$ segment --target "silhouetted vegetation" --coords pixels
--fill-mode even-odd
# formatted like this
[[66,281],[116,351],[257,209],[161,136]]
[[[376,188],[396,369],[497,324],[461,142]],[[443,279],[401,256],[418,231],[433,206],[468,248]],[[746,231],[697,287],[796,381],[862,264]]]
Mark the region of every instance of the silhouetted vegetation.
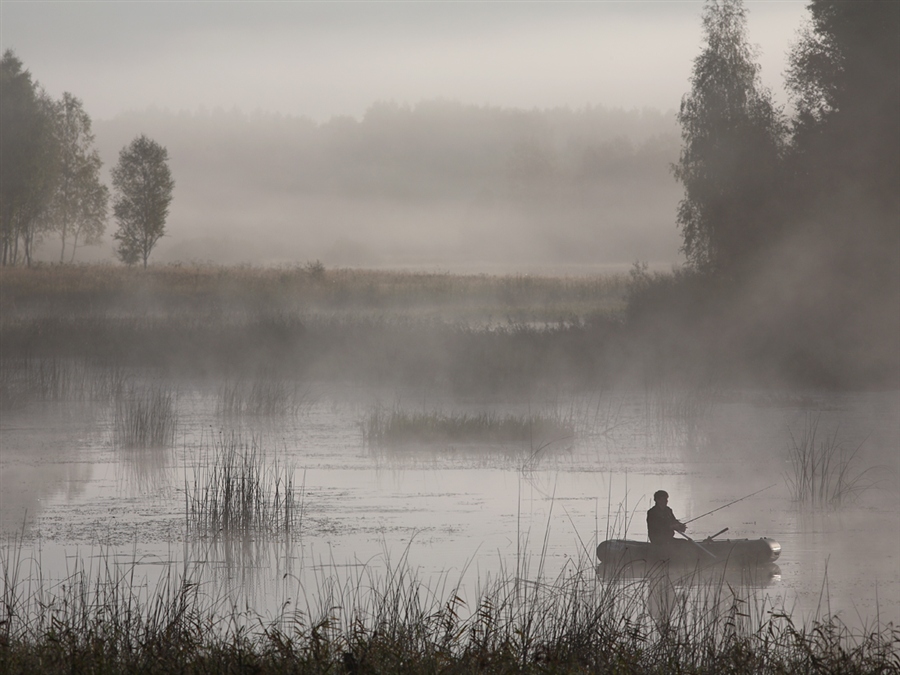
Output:
[[114,409],[114,431],[117,444],[129,448],[164,447],[173,445],[176,428],[176,393],[162,385],[154,385],[146,388],[131,387],[126,391],[120,391],[116,397]]
[[278,533],[287,534],[298,531],[302,523],[302,497],[294,487],[294,469],[266,456],[258,438],[246,440],[234,433],[222,435],[201,446],[190,484],[185,484],[186,516],[188,527],[201,536],[243,536]]
[[744,34],[744,10],[741,0],[708,1],[704,13],[704,50],[695,62],[692,91],[684,98],[679,116],[684,143],[676,174],[686,188],[679,215],[690,270],[668,275],[650,275],[641,271],[629,310],[630,321],[644,324],[647,354],[676,368],[687,362],[734,369],[739,364],[781,375],[787,380],[821,386],[897,386],[900,377],[900,191],[900,51],[896,38],[900,28],[900,6],[895,3],[814,1],[810,6],[812,22],[792,53],[788,84],[798,112],[790,121],[771,104],[769,93],[759,87],[756,66]]
[[864,469],[859,466],[861,446],[849,449],[839,440],[837,431],[827,434],[820,434],[818,428],[818,418],[812,417],[807,419],[804,427],[796,438],[792,433],[788,455],[791,467],[784,477],[795,500],[804,504],[836,506],[854,499],[877,482],[877,474],[886,467],[869,467]]
[[262,616],[226,598],[210,597],[190,573],[167,572],[154,587],[146,588],[130,568],[106,561],[93,576],[81,564],[58,584],[50,584],[37,574],[34,582],[20,577],[25,566],[12,550],[1,560],[3,621],[0,625],[0,668],[9,673],[44,672],[167,673],[171,672],[340,673],[623,673],[770,674],[809,672],[861,674],[895,672],[900,666],[900,635],[893,624],[868,625],[860,632],[851,631],[836,617],[818,617],[798,626],[789,614],[753,596],[752,590],[714,578],[696,583],[655,576],[598,580],[591,565],[576,564],[556,578],[530,582],[507,573],[487,582],[468,603],[457,588],[428,585],[405,560],[382,571],[366,566],[342,580],[336,571],[302,593],[300,607],[284,607],[280,616]]
[[0,211],[1,265],[31,264],[37,247],[43,237],[51,233],[58,234],[61,242],[60,262],[64,261],[67,243],[71,243],[72,258],[79,244],[97,244],[105,229],[107,212],[108,190],[100,181],[99,174],[102,163],[95,147],[90,118],[79,99],[66,91],[58,102],[51,99],[10,49],[3,54],[0,84],[0,139],[2,207]]
[[[782,317],[786,327],[772,326],[772,304],[733,303],[730,284],[687,269],[672,273],[650,272],[638,265],[630,276],[562,277],[424,274],[294,268],[152,267],[140,272],[112,266],[8,268],[0,271],[0,335],[5,363],[33,364],[27,379],[38,387],[36,368],[42,361],[122,368],[158,368],[185,375],[225,377],[219,408],[223,414],[282,414],[302,405],[303,392],[276,377],[253,390],[253,382],[268,371],[291,378],[403,384],[428,383],[458,393],[512,393],[551,388],[594,388],[637,377],[642,382],[731,382],[847,386],[890,384],[898,371],[884,367],[881,353],[827,342],[795,342],[790,333],[793,317]],[[11,364],[5,368],[9,388],[24,383]]]
[[165,225],[174,186],[168,164],[168,152],[163,146],[141,134],[120,152],[119,161],[112,171],[112,180],[116,193],[113,206],[113,212],[119,225],[114,237],[118,242],[117,256],[128,265],[141,261],[146,268],[149,256],[158,241],[165,233]]

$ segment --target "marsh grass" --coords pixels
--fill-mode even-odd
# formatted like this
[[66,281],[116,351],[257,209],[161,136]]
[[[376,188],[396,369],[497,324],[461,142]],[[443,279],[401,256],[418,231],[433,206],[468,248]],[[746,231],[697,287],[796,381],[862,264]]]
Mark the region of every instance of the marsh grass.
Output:
[[118,446],[128,448],[155,448],[172,446],[175,439],[177,414],[176,407],[177,396],[175,392],[163,384],[158,383],[147,386],[133,386],[115,399],[113,424],[115,441]]
[[855,633],[834,617],[814,619],[800,626],[789,615],[729,584],[685,585],[660,576],[599,582],[588,568],[570,565],[557,578],[525,581],[503,572],[480,583],[471,595],[446,574],[426,581],[405,556],[399,562],[371,563],[342,576],[338,569],[321,569],[312,585],[296,589],[297,605],[286,603],[275,616],[261,616],[243,604],[206,593],[194,565],[168,565],[156,583],[137,577],[137,563],[115,564],[108,555],[94,556],[96,570],[80,564],[60,581],[45,580],[33,563],[26,571],[14,551],[4,550],[2,560],[2,623],[0,627],[0,668],[5,672],[69,673],[74,672],[139,673],[197,672],[412,673],[723,673],[889,673],[900,669],[900,632],[892,624],[869,626]]
[[31,403],[84,402],[106,402],[121,394],[127,383],[128,377],[124,369],[116,366],[102,366],[90,363],[83,359],[61,358],[57,357],[27,358],[0,358],[0,409],[15,409]]
[[299,532],[303,515],[303,485],[298,492],[294,484],[294,466],[279,463],[277,459],[268,464],[259,436],[245,441],[237,433],[220,434],[210,447],[201,448],[197,465],[193,467],[192,486],[186,477],[186,519],[190,530],[203,536],[227,536],[257,534],[288,534]]
[[[572,384],[587,386],[611,379],[624,368],[621,316],[625,279],[614,276],[576,277],[497,276],[293,268],[157,267],[146,270],[91,266],[55,266],[32,269],[0,268],[0,339],[3,358],[76,358],[136,368],[154,368],[184,375],[224,374],[233,381],[250,380],[261,370],[276,370],[284,377],[383,384],[435,383],[459,394],[507,393]],[[221,395],[222,412],[253,409],[286,397],[270,390],[253,393],[252,386],[232,384]]]
[[174,310],[156,315],[83,317],[71,313],[0,322],[3,358],[24,358],[30,354],[44,358],[75,358],[185,376],[208,377],[210,373],[223,374],[233,380],[252,380],[258,372],[275,370],[284,378],[404,385],[430,383],[460,394],[520,393],[537,389],[557,390],[561,387],[593,387],[616,376],[625,366],[617,336],[621,329],[613,320],[590,323],[576,321],[550,325],[517,323],[478,325],[441,320],[352,311],[342,316],[266,311],[219,313],[180,313]]
[[297,415],[309,402],[307,394],[301,390],[297,383],[286,380],[272,371],[257,375],[252,381],[238,380],[223,383],[219,388],[217,398],[216,413],[221,416],[228,417],[255,416],[278,416]]
[[279,267],[172,265],[136,269],[105,265],[39,265],[29,269],[8,267],[0,269],[0,307],[7,316],[41,313],[73,312],[96,315],[105,311],[154,310],[195,312],[200,306],[234,310],[253,309],[336,311],[367,309],[405,314],[436,309],[458,311],[457,320],[482,320],[488,317],[557,321],[563,318],[622,311],[629,281],[625,274],[560,277],[533,275],[453,275],[446,273],[327,268],[317,261],[305,264]]
[[849,450],[838,439],[838,431],[824,435],[819,433],[819,416],[807,416],[805,425],[798,439],[791,431],[791,445],[788,451],[790,470],[784,475],[794,501],[814,505],[838,505],[857,498],[862,493],[873,486],[879,467],[859,468],[862,444]]
[[708,382],[695,382],[687,381],[656,382],[645,389],[645,404],[648,410],[647,419],[653,422],[656,433],[662,438],[679,438],[683,436],[692,439],[696,437],[719,395],[718,391]]
[[470,413],[410,412],[398,409],[387,411],[377,406],[362,423],[364,442],[371,448],[427,444],[481,443],[526,445],[534,448],[550,442],[572,439],[575,432],[574,421],[569,417],[531,413],[523,415],[489,413]]

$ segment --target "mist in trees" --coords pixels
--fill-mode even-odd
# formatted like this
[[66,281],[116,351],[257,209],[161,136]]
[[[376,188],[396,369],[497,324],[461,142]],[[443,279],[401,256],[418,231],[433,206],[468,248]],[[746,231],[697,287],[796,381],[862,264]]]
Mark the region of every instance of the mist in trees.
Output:
[[109,191],[100,181],[101,159],[95,147],[95,137],[91,130],[91,120],[79,99],[66,91],[61,100],[55,104],[55,127],[59,149],[57,186],[50,203],[41,215],[45,231],[55,231],[60,237],[60,263],[66,261],[67,244],[70,248],[69,262],[73,262],[79,245],[98,245],[106,228]]
[[764,365],[785,378],[822,385],[900,381],[900,40],[900,3],[814,0],[809,5],[810,19],[792,50],[787,82],[794,110],[787,113],[773,106],[770,94],[759,86],[758,67],[744,31],[745,11],[741,0],[708,0],[703,13],[704,44],[694,66],[691,91],[685,96],[679,114],[683,144],[675,174],[686,190],[677,214],[689,268],[673,279],[652,279],[644,271],[632,312],[650,322],[680,324],[680,347],[721,369]]
[[2,60],[2,82],[0,86],[0,138],[2,161],[0,232],[2,239],[1,265],[31,264],[38,246],[46,235],[57,234],[60,240],[59,261],[64,263],[68,245],[70,249],[69,261],[73,261],[78,246],[98,244],[105,230],[107,216],[108,190],[99,179],[102,163],[96,147],[90,119],[79,99],[66,91],[60,101],[54,101],[32,77],[12,51],[6,50]]
[[677,218],[683,237],[683,250],[690,265],[701,272],[721,276],[737,275],[742,267],[753,265],[763,248],[770,244],[780,229],[779,216],[773,205],[778,201],[783,125],[769,93],[760,84],[759,70],[746,34],[746,16],[741,0],[721,0],[707,4],[703,16],[703,30],[706,46],[694,62],[691,92],[683,98],[678,116],[682,129],[683,146],[674,176],[684,185],[685,195],[678,208]]
[[438,99],[407,106],[390,102],[375,103],[362,118],[337,117],[320,124],[305,118],[221,110],[181,113],[148,110],[97,123],[98,143],[105,158],[126,143],[138,127],[173,151],[171,167],[179,182],[178,197],[172,204],[171,229],[154,254],[154,261],[183,260],[271,263],[318,259],[330,266],[448,266],[452,269],[518,269],[625,263],[638,257],[667,264],[677,258],[677,233],[671,223],[679,189],[669,170],[678,150],[674,113],[653,110],[583,109],[525,110],[471,105]]
[[41,217],[55,191],[59,174],[59,149],[54,128],[55,118],[54,103],[33,79],[13,52],[6,50],[0,63],[0,235],[2,242],[0,261],[3,265],[14,264],[21,258],[30,265],[36,244],[40,237]]
[[113,212],[119,225],[114,237],[118,242],[117,255],[125,263],[130,265],[140,261],[146,267],[149,256],[159,239],[163,236],[174,184],[168,164],[168,152],[164,147],[142,134],[136,138],[120,152],[118,164],[112,169],[112,182],[116,192],[113,208]]

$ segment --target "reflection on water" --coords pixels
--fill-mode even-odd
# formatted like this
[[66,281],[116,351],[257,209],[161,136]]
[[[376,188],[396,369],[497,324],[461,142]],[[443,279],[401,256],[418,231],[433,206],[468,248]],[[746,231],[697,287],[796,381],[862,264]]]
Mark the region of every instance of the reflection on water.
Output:
[[[25,547],[41,562],[43,578],[62,577],[73,558],[104,546],[151,578],[171,564],[199,570],[210,593],[240,598],[264,610],[276,610],[322,582],[322,574],[388,569],[388,559],[401,557],[426,576],[450,576],[474,587],[510,569],[553,580],[576,562],[594,566],[592,553],[598,542],[613,537],[645,538],[644,517],[655,489],[667,489],[676,516],[686,521],[775,482],[777,487],[689,524],[695,540],[727,527],[732,538],[772,537],[781,543],[780,573],[761,579],[725,577],[704,579],[709,586],[745,588],[810,617],[826,610],[839,613],[846,622],[900,616],[900,492],[898,484],[900,397],[897,392],[835,395],[815,393],[784,399],[763,393],[662,390],[596,394],[576,399],[488,406],[498,415],[559,414],[575,420],[576,438],[545,446],[538,455],[530,445],[447,444],[374,452],[363,444],[361,422],[378,402],[378,393],[354,390],[311,391],[301,414],[223,419],[219,389],[180,385],[175,447],[123,450],[112,445],[109,407],[76,413],[46,406],[4,412],[1,423],[0,496],[3,533],[19,531],[28,512]],[[261,450],[295,467],[295,486],[303,485],[301,526],[291,539],[251,533],[236,538],[214,533],[202,539],[187,535],[185,488],[205,438],[232,432],[259,435]],[[790,438],[813,411],[824,432],[836,432],[849,447],[861,445],[863,462],[887,467],[879,484],[838,509],[809,509],[793,503],[784,479]],[[696,602],[704,585],[683,576],[632,580],[646,585],[647,607],[663,619],[672,607]],[[479,406],[415,395],[414,403],[426,411],[471,411]]]

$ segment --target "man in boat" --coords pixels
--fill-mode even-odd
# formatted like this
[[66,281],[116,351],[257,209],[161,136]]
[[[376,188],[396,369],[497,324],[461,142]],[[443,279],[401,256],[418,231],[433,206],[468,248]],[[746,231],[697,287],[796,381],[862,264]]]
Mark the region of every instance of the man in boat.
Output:
[[648,536],[651,543],[656,544],[665,544],[672,541],[676,531],[683,533],[686,529],[686,525],[677,520],[672,510],[668,505],[668,493],[662,489],[654,493],[655,505],[648,510],[647,517]]

